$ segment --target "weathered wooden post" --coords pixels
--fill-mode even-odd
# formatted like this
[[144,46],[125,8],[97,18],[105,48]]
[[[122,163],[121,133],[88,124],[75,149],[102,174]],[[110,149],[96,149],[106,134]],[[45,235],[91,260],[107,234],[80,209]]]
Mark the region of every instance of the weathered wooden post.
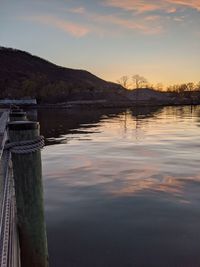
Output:
[[[42,172],[41,171],[41,154],[40,150],[23,154],[18,154],[11,149],[12,154],[13,170],[15,185],[16,198],[17,208],[18,224],[21,255],[21,267],[48,267],[48,254],[45,222],[44,218],[43,197]],[[39,135],[39,123],[27,121],[16,121],[8,124],[10,142],[18,142],[37,139]]]
[[9,114],[10,120],[11,121],[22,121],[27,120],[26,113],[27,112],[23,112],[19,111],[21,112],[14,111]]

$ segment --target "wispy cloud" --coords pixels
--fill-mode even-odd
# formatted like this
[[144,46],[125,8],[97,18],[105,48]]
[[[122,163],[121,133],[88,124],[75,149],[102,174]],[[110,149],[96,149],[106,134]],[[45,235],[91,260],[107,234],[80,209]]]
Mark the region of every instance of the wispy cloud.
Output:
[[162,32],[162,27],[159,23],[159,25],[151,24],[154,22],[159,20],[161,16],[148,16],[144,19],[134,18],[133,17],[129,18],[119,17],[121,16],[112,13],[107,15],[87,11],[85,8],[82,7],[71,9],[66,10],[71,13],[80,14],[86,18],[91,22],[101,24],[105,29],[105,25],[118,26],[117,30],[119,33],[119,26],[123,29],[139,32],[143,34],[147,34],[149,35],[154,34],[158,34]]
[[57,16],[47,15],[43,15],[39,16],[34,16],[24,17],[22,18],[30,21],[34,21],[43,24],[52,26],[57,28],[73,36],[78,37],[83,37],[89,33],[90,31],[90,29],[88,27],[62,19],[55,17]]
[[[184,10],[184,8],[192,8],[200,11],[200,0],[192,0],[188,1],[184,0],[141,0],[104,0],[103,5],[112,7],[109,14],[91,11],[87,10],[84,6],[76,6],[72,8],[67,8],[66,11],[75,14],[83,23],[77,23],[51,15],[39,15],[27,17],[25,19],[55,27],[75,37],[83,37],[90,33],[98,35],[110,34],[112,28],[112,35],[116,32],[118,35],[124,33],[124,30],[131,32],[137,32],[146,35],[157,35],[164,32],[166,25],[164,22],[163,12],[166,13],[166,17],[173,15],[173,20],[176,21],[183,22],[185,18],[182,13],[178,13],[179,10]],[[125,12],[117,12],[113,7],[123,10]],[[162,11],[161,15],[158,11]],[[126,14],[128,10],[128,14]]]
[[195,9],[199,11],[200,11],[200,1],[198,0],[188,0],[190,1],[186,0],[167,0],[168,3],[169,1],[169,3],[181,6],[183,6]]
[[105,24],[111,24],[119,26],[126,29],[131,30],[138,31],[144,34],[157,34],[161,32],[162,31],[162,27],[160,26],[155,26],[157,27],[150,26],[144,22],[135,21],[131,19],[127,19],[121,18],[117,16],[113,15],[94,15],[96,16],[92,16],[93,20],[104,23]]
[[170,7],[166,10],[168,14],[172,14],[177,12],[177,8],[173,7]]
[[108,6],[119,8],[123,9],[123,10],[141,12],[141,13],[145,12],[154,11],[160,9],[160,3],[163,1],[150,1],[146,0],[142,1],[138,0],[132,1],[134,0],[123,0],[125,1],[117,0],[104,0],[104,4]]
[[144,19],[147,21],[159,21],[161,18],[161,16],[155,15],[149,15],[151,16],[146,16]]
[[77,7],[68,9],[68,11],[69,11],[76,14],[83,14],[87,11],[86,10],[84,7],[80,6],[81,7]]
[[125,1],[117,0],[104,0],[104,4],[108,6],[119,8],[129,11],[133,11],[141,13],[159,10],[163,10],[167,13],[176,12],[176,7],[185,7],[195,9],[200,11],[200,1],[198,0],[189,0],[191,1],[185,0],[153,0],[142,0],[144,1],[138,0],[123,0]]

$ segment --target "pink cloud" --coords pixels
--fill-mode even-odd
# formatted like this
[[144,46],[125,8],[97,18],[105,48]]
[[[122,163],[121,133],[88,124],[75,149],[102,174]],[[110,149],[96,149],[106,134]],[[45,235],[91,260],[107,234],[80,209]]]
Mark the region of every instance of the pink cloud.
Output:
[[129,11],[136,11],[140,13],[151,11],[154,11],[160,9],[160,3],[163,1],[151,1],[151,2],[147,0],[142,1],[138,0],[123,0],[125,1],[117,0],[105,0],[104,3],[104,4],[108,6],[120,8]]
[[54,16],[48,15],[43,15],[41,16],[36,16],[26,17],[23,19],[27,19],[31,21],[35,21],[40,23],[52,26],[57,28],[72,35],[76,37],[83,37],[89,33],[90,31],[90,29],[86,27],[76,23],[71,22],[66,20],[60,19]]
[[144,34],[158,34],[162,32],[162,27],[160,26],[153,26],[145,23],[144,21],[140,22],[135,22],[131,19],[123,19],[116,16],[111,15],[109,16],[98,17],[101,21],[108,22],[112,24],[114,24],[130,30],[135,30],[140,32]]
[[152,11],[160,10],[164,10],[167,13],[172,13],[176,12],[176,7],[186,7],[195,9],[200,11],[200,0],[189,0],[191,1],[185,0],[159,0],[161,1],[155,0],[142,0],[144,1],[138,0],[123,0],[125,1],[117,0],[104,0],[104,4],[108,6],[120,8],[124,10],[131,11],[135,11],[141,13]]
[[149,16],[146,16],[144,19],[147,21],[157,21],[161,19],[161,17],[157,15],[153,15]]
[[200,11],[200,1],[198,0],[188,0],[190,1],[186,0],[168,0],[166,1],[172,4],[183,6],[195,9],[199,11]]
[[170,8],[165,11],[169,14],[172,14],[177,12],[177,9],[173,7],[168,7]]
[[[103,15],[95,13],[91,13],[84,9],[84,12],[80,13],[83,15],[88,19],[93,22],[98,23],[102,25],[106,25],[110,24],[111,25],[115,25],[125,29],[137,31],[144,34],[158,34],[162,32],[162,26],[158,25],[150,25],[150,21],[151,22],[158,20],[159,20],[160,16],[152,16],[147,18],[148,22],[148,24],[143,18],[142,20],[130,18],[129,19],[123,18],[120,17],[114,14],[108,15]],[[69,12],[73,13],[77,13],[76,9],[70,9]],[[79,10],[83,11],[83,8]]]

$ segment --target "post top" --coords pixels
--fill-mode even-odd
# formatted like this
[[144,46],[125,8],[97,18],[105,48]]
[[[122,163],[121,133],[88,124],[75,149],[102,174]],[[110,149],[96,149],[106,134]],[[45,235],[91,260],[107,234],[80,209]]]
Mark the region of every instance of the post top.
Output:
[[15,121],[8,123],[8,126],[9,130],[32,130],[37,129],[39,128],[39,124],[38,122],[28,121]]

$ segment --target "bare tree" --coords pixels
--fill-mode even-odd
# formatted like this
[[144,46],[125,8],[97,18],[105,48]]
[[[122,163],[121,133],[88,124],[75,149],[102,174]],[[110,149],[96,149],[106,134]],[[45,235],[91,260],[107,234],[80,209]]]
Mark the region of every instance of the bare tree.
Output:
[[117,81],[120,85],[127,89],[129,88],[129,77],[125,75],[123,76],[118,80]]
[[134,85],[135,83],[135,88],[138,89],[138,88],[142,88],[148,83],[147,79],[142,76],[141,76],[137,74],[135,75],[133,75],[132,78]]
[[171,86],[167,88],[169,92],[170,91],[173,91],[178,93],[182,93],[181,94],[185,92],[192,91],[196,90],[195,89],[195,84],[192,82],[189,83],[177,84]]
[[157,83],[155,86],[156,90],[161,91],[165,90],[164,89],[164,87],[162,83]]
[[199,81],[196,85],[196,90],[199,91],[200,91],[200,83]]
[[179,86],[178,84],[177,92],[182,94],[183,93],[188,90],[187,84],[180,84]]
[[190,91],[194,91],[195,87],[195,84],[193,82],[189,82],[188,84],[187,82],[187,90]]

